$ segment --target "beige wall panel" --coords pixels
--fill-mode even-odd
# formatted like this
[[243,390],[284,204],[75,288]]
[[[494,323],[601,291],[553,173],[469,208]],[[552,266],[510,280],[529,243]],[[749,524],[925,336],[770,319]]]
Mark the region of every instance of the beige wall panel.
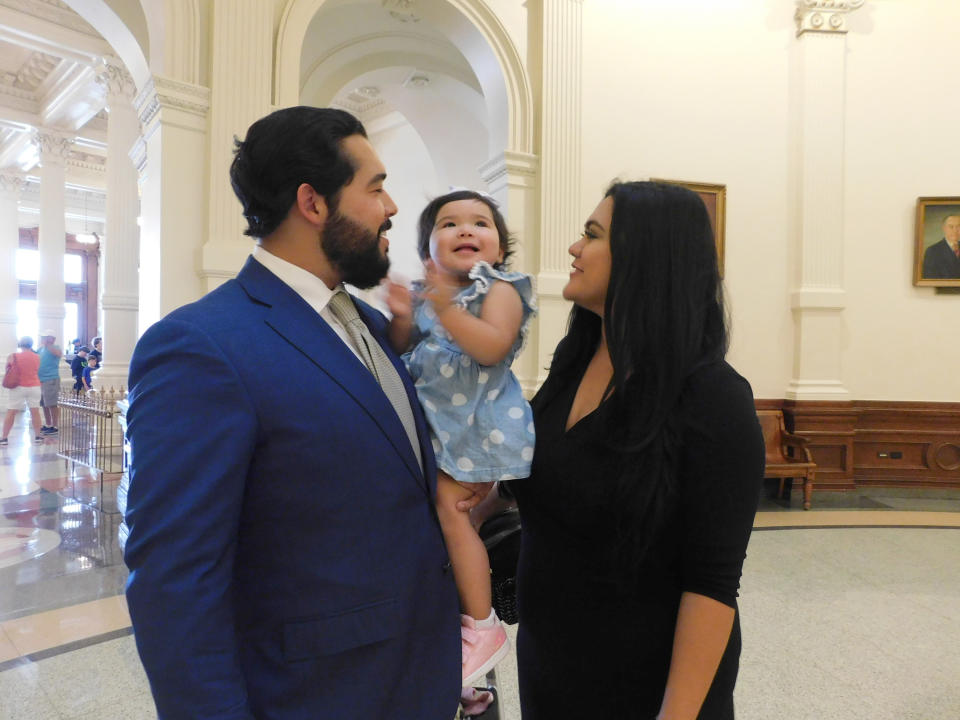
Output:
[[960,95],[951,79],[960,76],[960,55],[955,35],[960,24],[960,4],[938,0],[874,0],[852,18],[848,44],[845,270],[848,301],[845,317],[848,338],[843,361],[852,398],[960,402],[960,332],[960,294],[936,294],[934,288],[912,286],[915,205],[917,196],[960,196]]
[[[795,40],[791,4],[785,1],[777,12],[767,0],[742,0],[733,12],[729,3],[602,0],[584,3],[583,199],[580,213],[585,220],[611,179],[644,179],[654,177],[725,184],[727,188],[725,276],[733,328],[730,362],[751,381],[756,397],[781,397],[790,377],[794,325],[789,305],[790,271],[788,260],[788,49]],[[580,228],[570,227],[571,243]]]

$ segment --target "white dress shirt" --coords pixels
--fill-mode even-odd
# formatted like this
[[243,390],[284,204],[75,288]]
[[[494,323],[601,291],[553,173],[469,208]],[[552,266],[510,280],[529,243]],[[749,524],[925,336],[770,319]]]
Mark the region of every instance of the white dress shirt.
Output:
[[342,283],[332,290],[318,277],[304,269],[274,255],[257,244],[252,254],[255,259],[294,291],[318,313],[362,363],[363,359],[344,328],[335,317],[328,307],[329,301],[337,290],[344,289]]

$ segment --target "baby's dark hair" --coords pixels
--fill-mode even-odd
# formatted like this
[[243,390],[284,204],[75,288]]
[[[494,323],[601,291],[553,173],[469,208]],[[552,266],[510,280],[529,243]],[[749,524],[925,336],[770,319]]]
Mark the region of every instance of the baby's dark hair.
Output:
[[463,200],[475,200],[483,203],[489,208],[499,237],[502,254],[502,260],[493,266],[500,271],[507,266],[509,257],[513,254],[514,239],[508,229],[504,218],[497,205],[493,199],[476,191],[463,189],[451,191],[432,200],[421,212],[418,223],[418,251],[422,260],[427,260],[430,256],[430,238],[433,232],[437,217],[441,208],[448,203]]

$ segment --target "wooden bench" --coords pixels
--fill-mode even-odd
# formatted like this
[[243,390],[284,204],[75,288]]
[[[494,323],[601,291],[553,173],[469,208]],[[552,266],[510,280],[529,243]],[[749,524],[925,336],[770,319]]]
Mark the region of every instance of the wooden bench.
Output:
[[811,505],[816,466],[807,447],[806,439],[786,431],[782,412],[778,410],[762,410],[757,412],[758,418],[761,425],[765,443],[766,459],[764,478],[780,478],[778,497],[782,497],[784,492],[784,480],[788,478],[802,478],[804,495],[803,508],[809,510]]

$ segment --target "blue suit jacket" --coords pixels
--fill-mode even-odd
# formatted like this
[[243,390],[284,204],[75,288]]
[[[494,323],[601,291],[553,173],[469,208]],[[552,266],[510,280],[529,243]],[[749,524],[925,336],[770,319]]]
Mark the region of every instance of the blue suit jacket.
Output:
[[457,597],[435,509],[435,463],[422,413],[407,374],[385,340],[385,318],[360,302],[361,314],[404,378],[419,433],[427,477],[419,467],[401,423],[373,376],[306,302],[252,258],[237,277],[195,303],[176,310],[148,330],[138,343],[131,365],[128,422],[131,456],[125,559],[131,573],[126,591],[137,644],[161,718],[399,718],[449,720],[455,714],[460,686],[460,638]]

